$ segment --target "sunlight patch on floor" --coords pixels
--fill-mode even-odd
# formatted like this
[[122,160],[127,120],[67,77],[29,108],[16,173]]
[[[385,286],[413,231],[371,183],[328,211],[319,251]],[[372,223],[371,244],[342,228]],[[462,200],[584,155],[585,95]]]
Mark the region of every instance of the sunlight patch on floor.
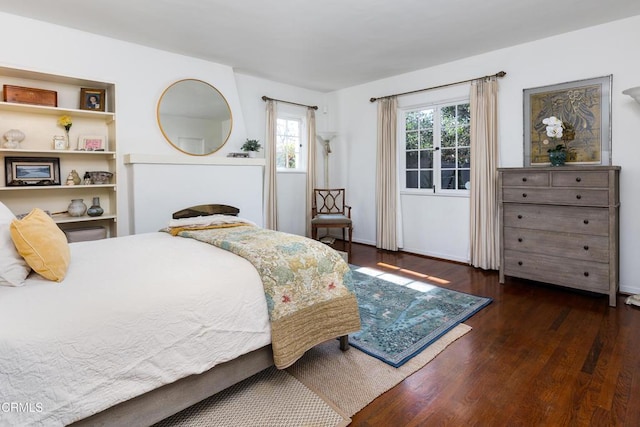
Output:
[[436,283],[440,285],[450,284],[450,281],[435,276],[431,276],[427,274],[420,273],[415,271],[402,268],[392,265],[380,262],[376,264],[381,267],[396,270],[403,273],[412,275],[420,278],[426,280]]
[[[420,292],[427,292],[437,287],[435,285],[405,277],[375,269],[367,267],[360,267],[354,270],[363,274],[364,274],[381,279],[394,284],[410,288]],[[425,277],[431,280],[431,277],[426,275],[416,274],[421,277]],[[398,271],[408,271],[403,269],[397,268]],[[381,263],[377,264],[381,266]]]

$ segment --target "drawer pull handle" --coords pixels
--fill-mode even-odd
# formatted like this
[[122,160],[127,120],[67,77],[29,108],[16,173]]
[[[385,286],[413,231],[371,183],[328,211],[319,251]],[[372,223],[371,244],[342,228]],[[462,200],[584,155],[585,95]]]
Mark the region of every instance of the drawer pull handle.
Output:
[[589,246],[587,245],[586,245],[582,248],[584,248],[584,250],[588,251],[589,250]]
[[589,220],[586,219],[582,222],[585,224],[589,224]]
[[521,266],[523,265],[523,262],[522,261],[518,261],[518,265]]
[[519,241],[517,242],[521,242],[524,240],[521,238],[516,239]]
[[576,182],[581,182],[581,177],[576,177]]
[[589,276],[589,272],[584,272],[584,276],[587,277]]
[[526,195],[528,194],[524,193],[523,192],[522,197],[526,198],[528,196]]
[[522,180],[523,182],[527,182],[527,178],[525,177],[523,177]]
[[521,215],[517,215],[518,220],[519,219],[522,219],[524,217]]
[[579,194],[575,196],[577,197],[576,198],[579,200],[581,199],[581,195]]

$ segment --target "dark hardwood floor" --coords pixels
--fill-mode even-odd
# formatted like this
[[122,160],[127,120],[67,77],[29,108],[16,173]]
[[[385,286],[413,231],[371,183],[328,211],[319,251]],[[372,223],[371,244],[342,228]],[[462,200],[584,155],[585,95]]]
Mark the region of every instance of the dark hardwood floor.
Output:
[[[369,246],[354,243],[350,263],[361,266],[368,266],[410,277],[422,275],[442,287],[493,298],[493,302],[464,322],[474,329],[455,342],[423,368],[378,398],[354,416],[351,426],[468,426],[640,426],[640,309],[624,304],[625,296],[619,294],[617,308],[609,308],[607,297],[509,278],[504,285],[499,284],[497,272],[488,272],[462,264],[402,253],[379,251]],[[340,249],[342,242],[338,241],[335,248]]]

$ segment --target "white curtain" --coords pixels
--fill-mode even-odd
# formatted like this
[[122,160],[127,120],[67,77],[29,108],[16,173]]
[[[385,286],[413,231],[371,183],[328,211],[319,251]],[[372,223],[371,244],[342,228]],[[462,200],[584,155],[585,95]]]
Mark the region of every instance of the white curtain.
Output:
[[479,79],[472,82],[470,96],[471,124],[471,179],[470,202],[470,254],[471,264],[475,267],[494,270],[499,268],[499,246],[497,200],[498,141],[497,132],[497,93],[498,85],[496,77],[486,79]]
[[278,229],[277,207],[276,166],[276,149],[277,109],[276,101],[271,100],[266,100],[266,131],[265,154],[264,190],[265,204],[265,228],[274,230]]
[[315,110],[312,108],[307,108],[307,128],[308,130],[307,135],[308,147],[307,166],[306,189],[306,211],[305,215],[306,221],[306,236],[311,238],[311,212],[313,203],[314,191],[316,187],[316,125]]
[[378,99],[377,148],[376,179],[376,248],[396,251],[402,246],[401,237],[399,191],[398,187],[397,148],[396,138],[397,134],[397,96]]

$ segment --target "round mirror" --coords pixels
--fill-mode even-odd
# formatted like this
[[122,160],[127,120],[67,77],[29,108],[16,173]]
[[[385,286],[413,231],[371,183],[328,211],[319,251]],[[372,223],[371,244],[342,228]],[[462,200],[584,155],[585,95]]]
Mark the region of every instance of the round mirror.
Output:
[[194,155],[208,155],[220,149],[226,142],[230,135],[232,127],[232,117],[230,108],[224,96],[213,86],[203,81],[192,79],[186,79],[174,83],[164,91],[158,102],[157,111],[158,124],[166,140],[177,149],[187,154]]

